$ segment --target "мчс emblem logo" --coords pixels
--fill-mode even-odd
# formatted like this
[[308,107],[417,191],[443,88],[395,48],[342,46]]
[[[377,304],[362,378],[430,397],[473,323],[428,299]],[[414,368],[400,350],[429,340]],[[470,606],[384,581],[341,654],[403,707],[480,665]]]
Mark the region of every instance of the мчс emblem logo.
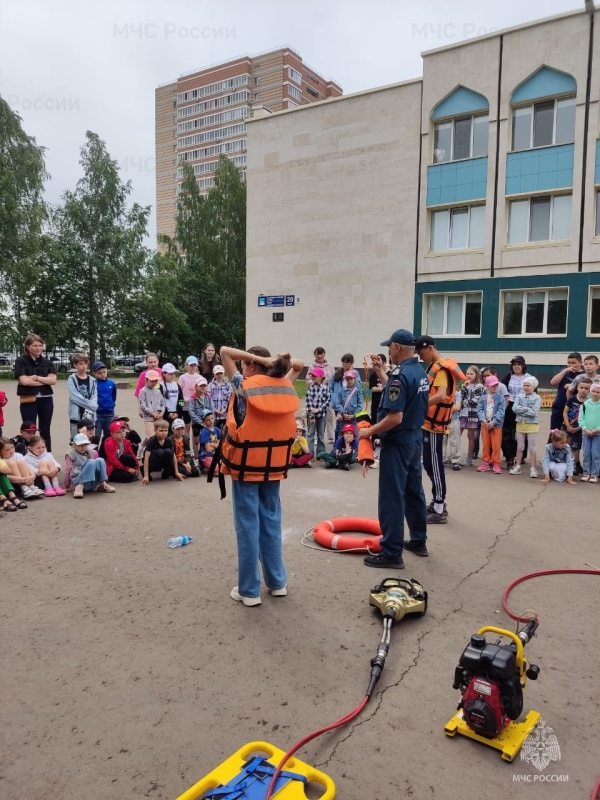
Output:
[[525,740],[520,752],[522,761],[532,764],[538,771],[542,771],[553,761],[560,761],[561,757],[561,753],[557,738],[551,727],[547,726],[543,719],[539,723],[530,733]]

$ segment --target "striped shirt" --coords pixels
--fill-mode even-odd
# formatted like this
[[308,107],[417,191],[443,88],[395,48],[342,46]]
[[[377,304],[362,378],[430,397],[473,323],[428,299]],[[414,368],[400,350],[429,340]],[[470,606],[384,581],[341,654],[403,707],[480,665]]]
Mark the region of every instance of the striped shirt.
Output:
[[[225,381],[219,383],[214,380],[209,384],[207,391],[207,395],[212,400],[213,406],[218,416],[224,416],[226,412],[233,389],[230,383]],[[219,414],[217,410],[224,410],[222,414]]]

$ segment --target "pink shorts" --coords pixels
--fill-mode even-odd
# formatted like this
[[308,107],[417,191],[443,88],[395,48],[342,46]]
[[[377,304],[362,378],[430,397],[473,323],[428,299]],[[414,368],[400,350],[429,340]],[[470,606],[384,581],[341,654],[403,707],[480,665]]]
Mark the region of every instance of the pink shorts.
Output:
[[461,431],[467,429],[478,429],[479,423],[475,421],[470,420],[466,417],[460,417],[460,427]]

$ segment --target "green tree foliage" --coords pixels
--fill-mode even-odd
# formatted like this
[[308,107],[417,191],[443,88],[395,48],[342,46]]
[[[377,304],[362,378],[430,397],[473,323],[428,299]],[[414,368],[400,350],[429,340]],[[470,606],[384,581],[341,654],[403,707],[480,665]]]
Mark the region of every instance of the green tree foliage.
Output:
[[178,289],[179,307],[187,316],[189,338],[186,349],[196,353],[208,340],[220,345],[244,346],[245,340],[245,274],[246,252],[246,187],[239,170],[230,160],[222,156],[215,174],[215,185],[206,196],[200,195],[196,179],[190,166],[186,165],[179,201],[174,240],[162,237],[168,253],[178,261]]
[[46,214],[43,193],[44,183],[47,178],[44,161],[44,149],[36,144],[35,140],[24,132],[19,115],[12,111],[4,99],[0,96],[0,291],[2,295],[2,322],[13,332],[12,345],[16,346],[26,333],[26,323],[24,317],[24,303],[26,295],[35,278],[35,263],[39,250],[42,227]]
[[[45,313],[48,308],[60,309],[68,322],[68,336],[75,332],[76,338],[88,343],[90,357],[93,362],[98,352],[105,359],[110,346],[118,345],[117,336],[129,314],[128,304],[135,300],[144,276],[144,270],[149,254],[143,244],[150,209],[134,204],[128,209],[127,200],[132,190],[131,182],[122,183],[117,164],[108,154],[105,143],[95,133],[87,131],[85,144],[81,150],[81,163],[84,174],[77,184],[75,191],[67,191],[63,197],[63,204],[53,213],[54,263],[49,265],[48,280],[54,292],[44,300],[46,308],[33,301],[29,309],[30,317],[34,319]],[[53,324],[60,324],[60,319],[55,318]]]

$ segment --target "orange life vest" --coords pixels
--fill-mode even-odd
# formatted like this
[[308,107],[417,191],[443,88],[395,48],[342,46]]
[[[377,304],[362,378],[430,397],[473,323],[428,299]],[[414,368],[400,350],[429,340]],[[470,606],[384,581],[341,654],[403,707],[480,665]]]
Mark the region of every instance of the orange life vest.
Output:
[[[357,458],[358,462],[362,464],[366,462],[370,464],[375,462],[374,451],[371,437],[359,439],[358,446],[358,456]],[[370,422],[365,420],[357,421],[357,426],[358,430],[370,427]]]
[[237,399],[235,393],[230,397],[226,425],[223,431],[221,450],[221,473],[232,475],[232,479],[250,482],[279,480],[286,477],[291,459],[291,450],[296,434],[295,412],[299,409],[299,399],[291,382],[284,378],[273,378],[263,375],[243,379],[243,386],[246,402],[246,416],[239,426],[236,421],[235,411]]
[[423,429],[439,433],[445,433],[451,421],[452,411],[455,400],[457,380],[465,380],[466,377],[455,360],[448,358],[442,358],[430,365],[427,374],[430,384],[430,396],[438,390],[433,385],[435,378],[441,369],[446,369],[449,376],[449,383],[445,399],[437,405],[428,406]]

